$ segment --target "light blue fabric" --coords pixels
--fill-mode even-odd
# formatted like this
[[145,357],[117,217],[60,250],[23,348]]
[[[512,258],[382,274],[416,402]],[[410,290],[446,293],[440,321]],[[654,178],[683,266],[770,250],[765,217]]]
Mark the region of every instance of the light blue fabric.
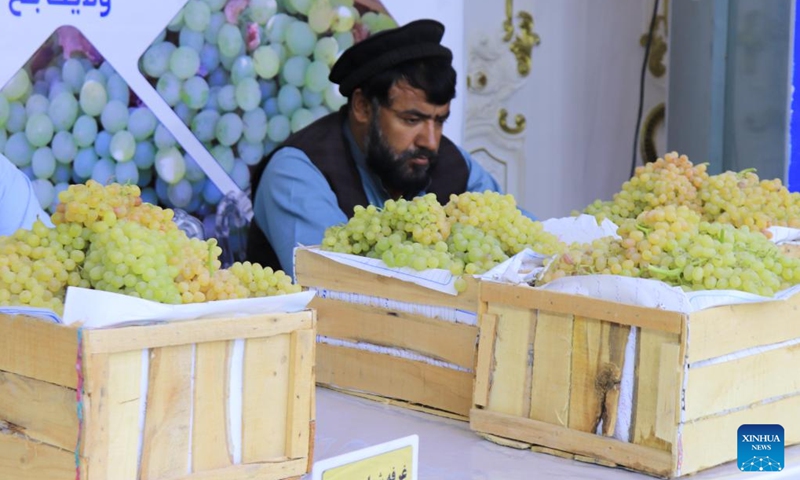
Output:
[[36,197],[30,181],[25,174],[21,171],[4,156],[0,154],[0,236],[10,235],[20,228],[30,229],[38,216],[48,226],[52,225],[48,216],[42,209]]
[[[321,243],[325,229],[333,225],[346,222],[349,217],[339,208],[336,196],[324,176],[301,150],[291,147],[285,147],[275,153],[266,168],[259,184],[254,206],[254,223],[262,229],[277,255],[285,272],[293,277],[293,250],[296,245],[316,245]],[[365,154],[358,148],[348,126],[344,125],[344,132],[355,160],[369,204],[382,206],[390,197],[379,179],[367,167]],[[466,160],[469,171],[467,191],[500,191],[500,186],[492,176],[464,150],[458,147]]]

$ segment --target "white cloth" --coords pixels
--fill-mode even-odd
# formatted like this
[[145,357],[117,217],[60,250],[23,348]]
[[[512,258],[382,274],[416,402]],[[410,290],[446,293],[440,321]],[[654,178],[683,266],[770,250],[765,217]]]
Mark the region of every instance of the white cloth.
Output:
[[37,218],[41,218],[46,225],[51,226],[49,217],[42,209],[35,194],[30,181],[25,174],[0,153],[0,236],[10,235],[20,228],[30,229]]

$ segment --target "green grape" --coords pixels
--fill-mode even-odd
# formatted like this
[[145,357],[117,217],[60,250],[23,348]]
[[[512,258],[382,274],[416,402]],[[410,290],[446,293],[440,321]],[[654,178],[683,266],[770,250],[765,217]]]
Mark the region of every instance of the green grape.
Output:
[[180,80],[185,80],[195,75],[200,67],[200,61],[199,52],[189,47],[179,47],[173,51],[170,58],[170,71]]
[[254,51],[253,56],[254,68],[259,77],[266,79],[271,79],[278,73],[280,66],[280,58],[274,49],[269,46],[260,46]]
[[21,100],[23,97],[32,87],[30,79],[26,70],[20,69],[5,85],[0,92],[4,95],[7,100],[12,101]]
[[55,97],[48,107],[47,112],[51,119],[56,130],[67,130],[72,128],[79,114],[79,103],[75,98],[74,94],[66,92],[62,92]]
[[204,32],[209,25],[211,16],[211,10],[208,4],[200,0],[190,0],[183,8],[183,17],[185,25],[190,29],[197,32]]
[[58,131],[54,137],[51,146],[54,157],[59,163],[68,165],[73,161],[78,152],[78,150],[74,140],[72,134],[67,131]]
[[91,80],[88,81],[82,86],[79,97],[79,103],[81,108],[84,113],[90,116],[95,117],[99,116],[103,111],[108,101],[107,93],[104,84]]
[[53,137],[54,133],[54,127],[50,118],[44,113],[38,113],[29,117],[26,124],[25,131],[26,137],[32,146],[39,147],[49,144]]
[[109,149],[111,157],[115,159],[118,162],[127,162],[133,158],[136,146],[136,141],[133,135],[128,131],[122,130],[115,133],[112,138]]

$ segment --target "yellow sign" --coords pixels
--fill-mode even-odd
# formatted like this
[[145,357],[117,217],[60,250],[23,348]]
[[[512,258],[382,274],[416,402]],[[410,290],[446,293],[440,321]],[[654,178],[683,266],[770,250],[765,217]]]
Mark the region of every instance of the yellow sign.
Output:
[[324,460],[315,464],[312,473],[312,480],[417,480],[418,436],[412,436],[349,453],[336,457]]

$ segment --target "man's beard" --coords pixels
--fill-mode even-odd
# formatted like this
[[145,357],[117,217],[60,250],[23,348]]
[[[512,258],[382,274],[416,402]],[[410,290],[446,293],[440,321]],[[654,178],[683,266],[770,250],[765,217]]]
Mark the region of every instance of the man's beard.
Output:
[[[370,121],[366,143],[366,159],[368,166],[378,175],[387,191],[399,192],[403,195],[414,195],[428,187],[433,172],[438,162],[438,156],[436,152],[426,148],[412,148],[397,155],[388,143],[378,123],[377,115],[373,115]],[[419,165],[408,162],[415,158],[428,158],[428,165]]]

